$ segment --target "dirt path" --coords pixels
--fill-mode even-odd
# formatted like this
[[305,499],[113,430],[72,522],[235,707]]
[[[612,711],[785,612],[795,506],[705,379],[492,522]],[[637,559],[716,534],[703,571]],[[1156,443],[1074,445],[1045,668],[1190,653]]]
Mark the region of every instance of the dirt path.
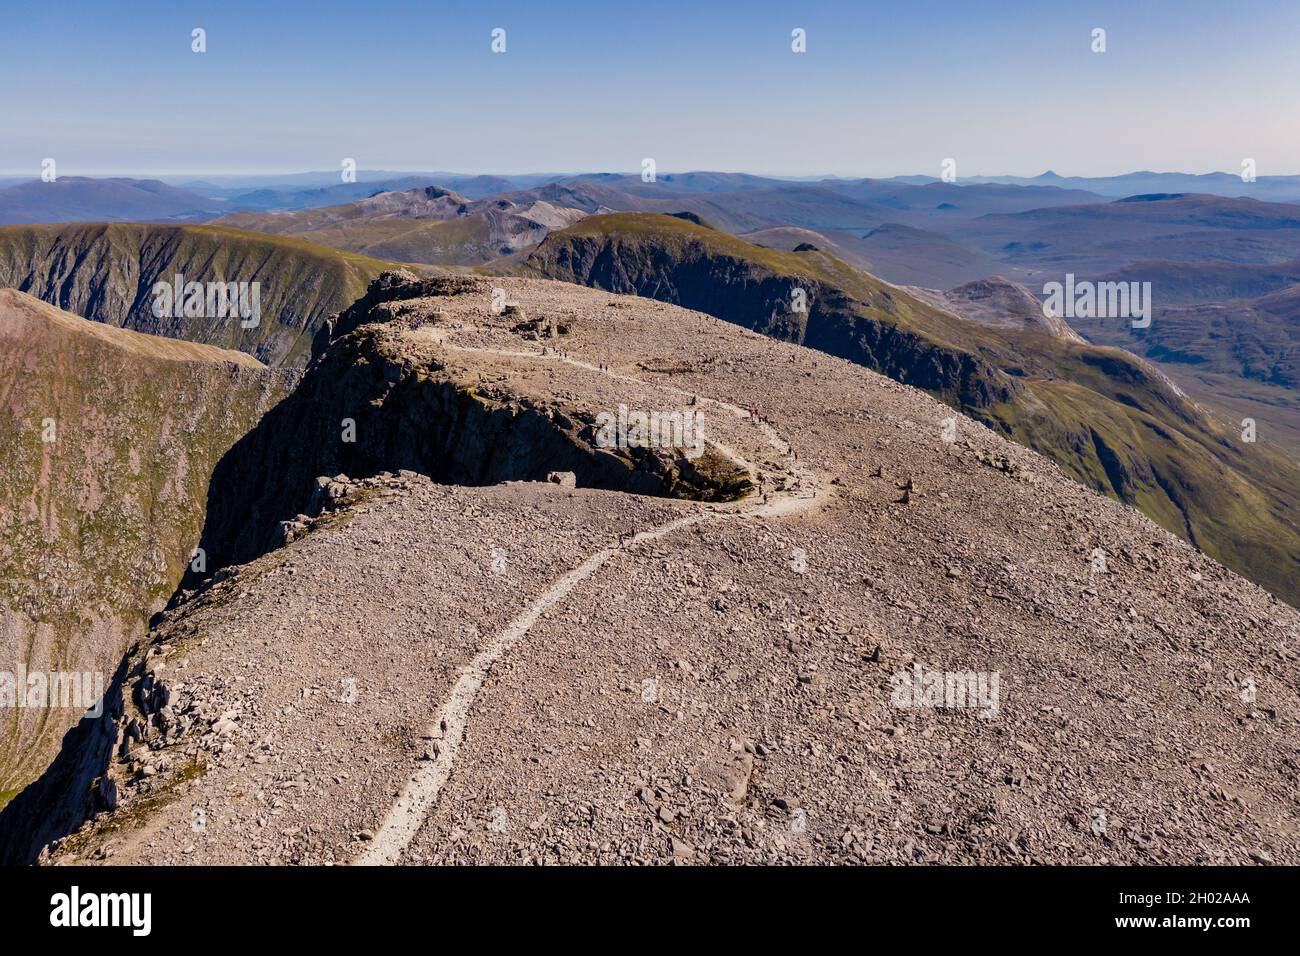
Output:
[[[395,865],[433,809],[454,768],[475,700],[492,667],[525,636],[543,613],[564,599],[573,589],[620,553],[696,524],[717,521],[780,517],[814,510],[822,505],[815,481],[791,455],[790,445],[767,423],[750,419],[748,411],[730,403],[696,395],[695,400],[727,411],[755,425],[784,462],[788,477],[799,491],[776,491],[755,503],[713,506],[642,532],[597,552],[577,567],[562,576],[494,638],[463,669],[427,734],[435,740],[427,756],[395,802],[366,850],[352,862],[356,865]],[[685,389],[651,383],[586,362],[549,352],[467,347],[448,344],[435,329],[428,329],[431,337],[450,350],[493,354],[526,359],[552,359],[615,379],[646,387],[658,387],[691,396]],[[709,445],[751,473],[757,486],[756,467],[733,450],[710,440]]]

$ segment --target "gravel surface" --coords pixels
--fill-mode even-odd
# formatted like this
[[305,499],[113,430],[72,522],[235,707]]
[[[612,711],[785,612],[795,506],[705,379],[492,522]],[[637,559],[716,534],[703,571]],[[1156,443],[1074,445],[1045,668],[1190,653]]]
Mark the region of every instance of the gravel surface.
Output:
[[[528,480],[486,487],[444,486],[407,471],[344,483],[343,507],[302,523],[289,544],[241,567],[172,610],[134,655],[123,751],[108,770],[117,804],[46,855],[52,862],[167,863],[1298,863],[1296,612],[1129,509],[1072,483],[1052,464],[912,389],[840,360],[761,337],[670,305],[537,280],[465,280],[459,294],[410,299],[385,315],[393,330],[384,347],[464,380],[569,413],[617,409],[702,409],[709,443],[749,469],[759,492],[732,504],[704,504]],[[494,285],[518,307],[503,316],[490,308]],[[149,713],[150,670],[168,691]],[[971,696],[951,695],[953,675],[971,675]]]

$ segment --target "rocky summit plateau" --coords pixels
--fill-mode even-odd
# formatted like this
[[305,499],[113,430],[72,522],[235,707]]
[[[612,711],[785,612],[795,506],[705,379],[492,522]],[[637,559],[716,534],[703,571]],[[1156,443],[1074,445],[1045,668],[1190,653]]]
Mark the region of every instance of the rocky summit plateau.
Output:
[[[852,362],[669,303],[539,278],[427,275],[391,269],[316,329],[305,369],[281,401],[212,441],[206,497],[187,512],[207,566],[173,566],[174,593],[114,664],[101,713],[73,726],[47,767],[0,812],[0,842],[6,862],[141,864],[730,863],[1235,864],[1300,862],[1297,743],[1300,613],[1123,503],[1083,486],[1053,462],[916,389]],[[1023,295],[1005,285],[935,302],[952,313]]]

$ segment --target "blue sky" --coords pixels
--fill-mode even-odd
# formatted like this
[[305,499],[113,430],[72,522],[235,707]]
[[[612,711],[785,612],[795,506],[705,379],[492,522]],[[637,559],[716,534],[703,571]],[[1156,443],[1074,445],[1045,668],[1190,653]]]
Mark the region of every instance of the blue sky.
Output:
[[[660,170],[717,169],[788,175],[938,173],[944,157],[956,158],[958,175],[1019,174],[1108,175],[1136,169],[1238,172],[1243,156],[1257,159],[1259,175],[1300,173],[1300,5],[1292,0],[1127,0],[1123,2],[908,0],[887,3],[657,2],[237,2],[9,2],[0,30],[0,57],[8,87],[0,103],[0,172],[38,174],[42,158],[55,157],[61,175],[334,170],[345,156],[368,168],[494,172],[636,170],[643,157],[654,157]],[[208,53],[191,53],[191,29],[206,29]],[[806,29],[808,53],[791,53],[790,31]],[[490,32],[506,29],[507,53],[492,54]],[[1107,30],[1107,52],[1090,51],[1094,27]]]

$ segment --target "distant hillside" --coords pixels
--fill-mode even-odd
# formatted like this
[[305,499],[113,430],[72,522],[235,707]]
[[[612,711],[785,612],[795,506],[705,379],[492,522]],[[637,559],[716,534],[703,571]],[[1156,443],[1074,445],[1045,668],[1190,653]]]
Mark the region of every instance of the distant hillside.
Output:
[[822,231],[790,226],[778,226],[743,234],[739,237],[755,245],[788,251],[813,246],[834,256],[852,266],[881,275],[873,260],[866,258],[863,240],[849,234],[830,231]]
[[[795,253],[759,248],[727,234],[674,218],[640,214],[595,216],[549,237],[526,262],[526,272],[620,292],[650,296],[702,311],[758,331],[848,358],[930,392],[1016,440],[1051,457],[1082,482],[1136,506],[1159,523],[1295,603],[1300,603],[1300,531],[1295,519],[1300,501],[1300,466],[1265,445],[1240,443],[1234,433],[1203,413],[1151,365],[1127,352],[959,319],[817,251]],[[807,295],[807,313],[792,311],[790,303],[800,289]]]
[[474,201],[443,187],[431,186],[400,192],[385,192],[352,203],[291,213],[236,213],[223,218],[217,223],[237,228],[304,238],[330,246],[406,262],[436,264],[469,265],[485,263],[536,245],[550,230],[574,223],[584,212],[531,198],[515,199],[507,197]]
[[748,241],[790,251],[803,244],[812,244],[851,265],[869,272],[895,285],[947,288],[987,276],[999,270],[999,263],[992,257],[978,250],[962,245],[936,233],[891,222],[870,231],[862,237],[832,230],[817,231],[788,227],[777,227],[746,234],[741,237]]
[[430,187],[441,187],[455,192],[470,199],[481,199],[521,188],[511,180],[497,176],[481,176],[447,179],[426,175],[410,175],[395,178],[331,184],[313,187],[295,186],[270,186],[244,191],[211,186],[209,192],[221,200],[222,207],[227,213],[246,212],[294,211],[330,207],[368,198],[384,192],[402,192]]
[[951,224],[945,234],[958,241],[978,247],[1004,263],[1012,263],[1056,278],[1068,271],[1089,275],[1132,267],[1135,262],[1152,260],[1213,261],[1236,263],[1282,263],[1300,258],[1300,205],[1191,194],[1145,194],[1105,203],[1037,209],[1013,214],[995,214]]
[[1061,317],[1047,314],[1040,301],[1024,286],[1000,276],[975,280],[943,292],[912,287],[906,289],[908,293],[938,308],[952,312],[963,318],[993,327],[1047,335],[1068,342],[1084,343],[1084,339]]
[[38,179],[0,189],[0,224],[102,221],[153,221],[208,218],[220,214],[221,204],[196,193],[168,185],[156,180],[138,180],[122,178],[102,179],[67,176],[47,183]]
[[1254,298],[1293,285],[1300,284],[1300,259],[1272,263],[1249,263],[1245,262],[1142,260],[1118,270],[1087,277],[1099,281],[1150,281],[1160,306],[1204,304],[1226,300]]
[[1093,203],[1101,198],[1096,194],[1085,190],[1061,188],[1052,184],[1037,184],[1033,186],[997,184],[961,184],[932,181],[912,185],[883,180],[855,180],[827,181],[818,185],[858,200],[897,210],[906,215],[890,217],[892,221],[929,228],[938,223],[998,213],[1009,214],[1031,210]]
[[1130,321],[1113,318],[1082,318],[1073,320],[1077,328],[1094,341],[1120,346],[1163,363],[1193,366],[1200,370],[1226,373],[1245,379],[1300,390],[1300,283],[1254,298],[1193,305],[1157,307],[1149,327],[1134,329]]
[[[1155,306],[1150,327],[1135,330],[1130,322],[1109,318],[1080,318],[1072,320],[1079,331],[1097,343],[1126,348],[1153,361],[1202,402],[1217,409],[1224,420],[1239,428],[1244,418],[1254,420],[1258,442],[1278,443],[1293,460],[1300,460],[1300,283],[1259,296],[1190,305],[1164,305],[1155,291],[1166,288],[1152,279]],[[1285,269],[1269,273],[1257,272],[1256,278],[1273,280],[1285,274]]]
[[644,190],[637,189],[627,177],[610,175],[570,178],[509,194],[509,198],[517,202],[539,201],[592,214],[619,211],[650,211],[666,214],[689,212],[722,229],[734,232],[742,232],[778,225],[773,220],[741,212],[733,212],[725,205],[715,203],[716,194],[677,188],[667,184],[655,184]]
[[331,185],[312,188],[295,187],[265,188],[233,193],[223,200],[223,207],[230,211],[291,211],[332,206],[370,197],[381,192],[421,188],[437,184],[426,177],[412,176],[375,182],[336,183]]
[[650,184],[633,175],[580,175],[542,186],[554,195],[564,190],[575,196],[590,196],[609,210],[668,212],[671,205],[693,211],[729,232],[750,232],[777,225],[861,233],[891,222],[923,229],[941,229],[947,223],[994,213],[1012,213],[1047,207],[1095,202],[1100,197],[1084,191],[1000,185],[961,187],[944,183],[913,185],[872,179],[850,180],[790,181],[737,174],[698,172],[660,176]]
[[[16,291],[0,288],[0,472],[6,478],[0,486],[0,652],[10,672],[18,661],[30,671],[70,670],[99,672],[106,689],[126,644],[143,634],[149,615],[161,608],[179,581],[202,526],[213,468],[226,451],[286,394],[295,376],[266,368],[246,355],[197,344],[153,337],[81,319]],[[0,708],[0,805],[18,787],[40,774],[64,733],[81,715],[76,709],[31,710]]]
[[[248,352],[269,365],[301,366],[309,358],[311,338],[324,319],[347,306],[364,292],[367,282],[389,264],[295,239],[254,234],[221,227],[85,223],[67,226],[44,225],[0,228],[0,286],[19,289],[74,313],[111,325]],[[259,282],[261,317],[258,327],[245,329],[237,319],[158,319],[152,314],[155,282],[172,282],[178,273],[188,282],[228,281]]]
[[[1140,194],[1182,192],[1257,199],[1276,202],[1300,202],[1300,176],[1259,176],[1253,181],[1244,181],[1239,173],[1218,172],[1199,174],[1142,171],[1107,177],[1064,177],[1050,171],[1033,178],[1006,176],[961,178],[959,185],[990,183],[1001,183],[1025,186],[1054,186],[1067,189],[1078,189],[1116,198]],[[915,181],[916,177],[903,177],[908,181]]]

